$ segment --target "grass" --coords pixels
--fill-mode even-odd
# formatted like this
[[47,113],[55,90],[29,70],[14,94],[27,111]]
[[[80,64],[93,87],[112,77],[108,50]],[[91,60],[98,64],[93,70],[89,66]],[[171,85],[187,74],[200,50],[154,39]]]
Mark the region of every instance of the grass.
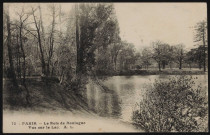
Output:
[[31,79],[27,78],[26,80],[26,84],[30,94],[30,106],[28,106],[26,101],[25,99],[26,95],[26,91],[22,85],[19,85],[20,91],[16,93],[14,93],[14,88],[11,82],[11,80],[3,80],[3,109],[6,110],[18,110],[27,109],[35,111],[56,110],[64,110],[68,111],[79,110],[83,110],[87,109],[85,101],[84,102],[85,99],[80,96],[77,92],[66,88],[58,83],[52,82],[46,82],[36,79]]

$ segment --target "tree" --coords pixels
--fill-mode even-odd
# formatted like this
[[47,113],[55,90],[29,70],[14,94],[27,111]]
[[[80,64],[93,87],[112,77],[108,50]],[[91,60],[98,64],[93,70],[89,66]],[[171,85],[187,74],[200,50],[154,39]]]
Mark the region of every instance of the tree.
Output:
[[6,12],[4,9],[4,13],[6,14],[4,14],[6,17],[6,22],[7,26],[6,24],[7,30],[7,48],[9,60],[10,67],[9,70],[11,76],[10,76],[12,79],[13,85],[17,88],[18,88],[18,84],[16,79],[16,75],[15,73],[13,61],[12,54],[11,39],[11,35],[10,22],[9,9],[9,5],[6,10]]
[[[194,63],[195,61],[198,65],[199,69],[203,68],[202,67],[203,62],[204,64],[204,53],[202,53],[204,48],[202,47],[204,46],[199,46],[196,48],[191,49],[188,53],[189,56],[188,57],[192,62],[192,59]],[[206,50],[209,50],[207,49],[209,48],[205,47]],[[206,62],[207,64],[207,60],[206,58]],[[205,54],[208,55],[208,53]],[[190,56],[191,55],[193,56]]]
[[28,39],[25,37],[24,36],[23,30],[25,26],[25,22],[26,22],[30,15],[25,13],[24,9],[23,7],[20,13],[17,13],[19,18],[17,26],[18,26],[19,30],[19,39],[21,51],[23,58],[23,84],[25,85],[26,67],[26,57],[24,47],[24,42]]
[[122,42],[123,47],[120,53],[120,70],[129,70],[134,66],[137,59],[135,56],[135,49],[133,44],[131,43],[129,43],[125,41]]
[[78,75],[81,74],[87,74],[87,72],[91,70],[95,67],[96,59],[96,50],[100,51],[101,49],[106,50],[111,43],[113,43],[116,35],[117,27],[117,22],[115,17],[114,16],[113,8],[113,4],[102,4],[98,3],[100,4],[83,4],[75,5],[76,15],[76,35],[77,57],[77,63],[76,70]]
[[192,64],[195,60],[195,55],[193,50],[191,49],[190,51],[186,53],[186,57],[185,57],[184,61],[189,64],[190,69],[191,71],[192,65]]
[[94,66],[97,72],[98,71],[106,73],[110,73],[110,71],[114,71],[117,70],[117,58],[119,54],[122,45],[121,44],[121,43],[119,35],[120,31],[119,30],[119,26],[117,18],[115,14],[113,5],[111,4],[99,4],[96,10],[96,15],[97,13],[96,19],[100,22],[102,21],[100,20],[106,17],[107,18],[106,21],[102,22],[96,30],[95,34],[96,36],[94,42],[94,46],[95,44],[97,48],[95,52],[96,60],[96,65]]
[[[41,59],[42,70],[42,74],[45,76],[47,74],[46,71],[46,66],[44,52],[42,44],[41,33],[40,23],[42,22],[42,18],[40,18],[40,21],[37,21],[37,19],[35,13],[37,9],[37,7],[35,10],[33,7],[31,8],[33,17],[36,30],[37,34],[38,43],[40,51],[41,56],[40,60]],[[40,10],[41,8],[42,7],[39,7]],[[41,13],[41,9],[40,11],[40,15]]]
[[172,66],[173,62],[174,62],[176,57],[175,56],[175,50],[174,46],[170,46],[168,50],[168,56],[167,54],[168,62],[171,70]]
[[59,46],[56,50],[57,59],[56,64],[57,74],[59,78],[61,84],[66,81],[71,81],[73,77],[73,66],[72,66],[73,64],[72,57],[74,57],[72,52],[69,47],[65,45],[63,45]]
[[163,45],[162,43],[162,50],[161,48],[162,52],[162,61],[161,59],[162,68],[165,69],[165,66],[169,63],[170,55],[171,55],[169,50],[171,49],[169,45],[169,44],[164,43]]
[[56,14],[56,8],[54,4],[50,7],[52,14],[52,20],[51,29],[49,37],[49,44],[48,53],[47,66],[47,70],[46,68],[47,72],[47,75],[51,74],[50,73],[50,65],[53,54],[55,41],[55,36],[54,38],[55,32],[55,24],[56,24],[55,20],[57,15]]
[[112,60],[114,64],[114,70],[117,70],[117,58],[119,54],[120,50],[121,52],[122,47],[121,43],[117,43],[113,45],[111,50]]
[[[17,34],[13,34],[16,36],[17,40],[17,43],[18,47],[17,45],[18,52],[14,52],[16,53],[20,53],[22,57],[23,59],[23,66],[22,64],[23,70],[23,75],[22,86],[23,84],[25,91],[26,89],[26,97],[27,105],[31,106],[30,105],[30,96],[29,91],[26,85],[26,60],[25,47],[24,45],[27,41],[28,40],[26,36],[27,34],[28,33],[23,31],[23,30],[26,26],[26,22],[30,15],[30,14],[25,13],[25,11],[23,7],[22,10],[20,12],[16,12],[17,16],[18,14],[18,19],[16,23],[12,25],[15,25],[17,29],[16,30]],[[20,58],[19,54],[17,54],[19,58],[16,62],[19,63],[19,67],[20,65]],[[19,46],[21,51],[22,52],[19,52]]]
[[197,42],[203,45],[199,45],[202,46],[203,54],[204,57],[202,58],[204,59],[203,62],[204,72],[206,72],[206,50],[207,52],[206,47],[208,41],[207,40],[207,21],[205,20],[202,21],[197,23],[197,25],[195,27],[196,34],[195,37],[195,41],[193,42]]
[[182,69],[182,65],[184,60],[184,45],[183,44],[179,44],[174,47],[175,51],[175,55],[176,59],[175,61],[179,64],[179,69]]
[[160,41],[155,41],[157,42],[153,42],[153,57],[152,55],[153,58],[158,64],[159,71],[161,71],[161,63],[163,56],[163,52],[162,51],[163,47],[163,43]]
[[146,68],[144,69],[148,69],[149,65],[151,65],[151,61],[152,55],[151,54],[151,50],[148,49],[150,48],[144,48],[142,52],[141,58],[142,62],[142,65]]

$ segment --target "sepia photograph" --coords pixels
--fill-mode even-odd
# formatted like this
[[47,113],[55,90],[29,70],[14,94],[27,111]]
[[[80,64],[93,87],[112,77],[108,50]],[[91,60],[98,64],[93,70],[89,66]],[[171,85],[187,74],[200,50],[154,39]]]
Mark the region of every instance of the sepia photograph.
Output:
[[159,3],[129,2],[123,3],[111,2],[49,3],[29,3],[25,2],[9,3],[3,2],[3,33],[2,74],[3,88],[2,93],[3,133],[111,133],[118,133],[177,132],[209,132],[208,83],[208,48],[207,3],[203,2],[165,2]]

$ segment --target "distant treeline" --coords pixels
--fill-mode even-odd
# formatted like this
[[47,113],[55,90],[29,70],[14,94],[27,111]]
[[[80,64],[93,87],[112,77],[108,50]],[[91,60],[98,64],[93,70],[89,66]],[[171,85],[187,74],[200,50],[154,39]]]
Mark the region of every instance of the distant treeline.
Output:
[[170,45],[166,43],[164,43],[160,41],[155,41],[157,42],[153,42],[152,47],[144,48],[142,52],[139,60],[141,64],[139,65],[142,65],[138,68],[143,68],[147,69],[152,66],[152,68],[155,62],[160,72],[162,70],[160,69],[165,69],[166,67],[171,69],[173,68],[177,68],[181,69],[184,68],[182,67],[191,69],[192,68],[199,68],[199,69],[203,68],[203,71],[206,71],[206,68],[208,64],[208,48],[205,44],[203,45],[199,45],[199,46],[188,51],[186,50],[183,44],[174,45]]

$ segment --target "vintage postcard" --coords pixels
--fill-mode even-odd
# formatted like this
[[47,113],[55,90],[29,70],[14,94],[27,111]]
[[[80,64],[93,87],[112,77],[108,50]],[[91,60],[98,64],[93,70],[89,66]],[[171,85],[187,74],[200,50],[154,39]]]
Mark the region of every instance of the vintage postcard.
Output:
[[208,47],[207,24],[207,4],[201,2],[185,3],[94,3],[79,3],[3,3],[3,92],[3,133],[57,133],[134,132],[209,132],[208,121]]

